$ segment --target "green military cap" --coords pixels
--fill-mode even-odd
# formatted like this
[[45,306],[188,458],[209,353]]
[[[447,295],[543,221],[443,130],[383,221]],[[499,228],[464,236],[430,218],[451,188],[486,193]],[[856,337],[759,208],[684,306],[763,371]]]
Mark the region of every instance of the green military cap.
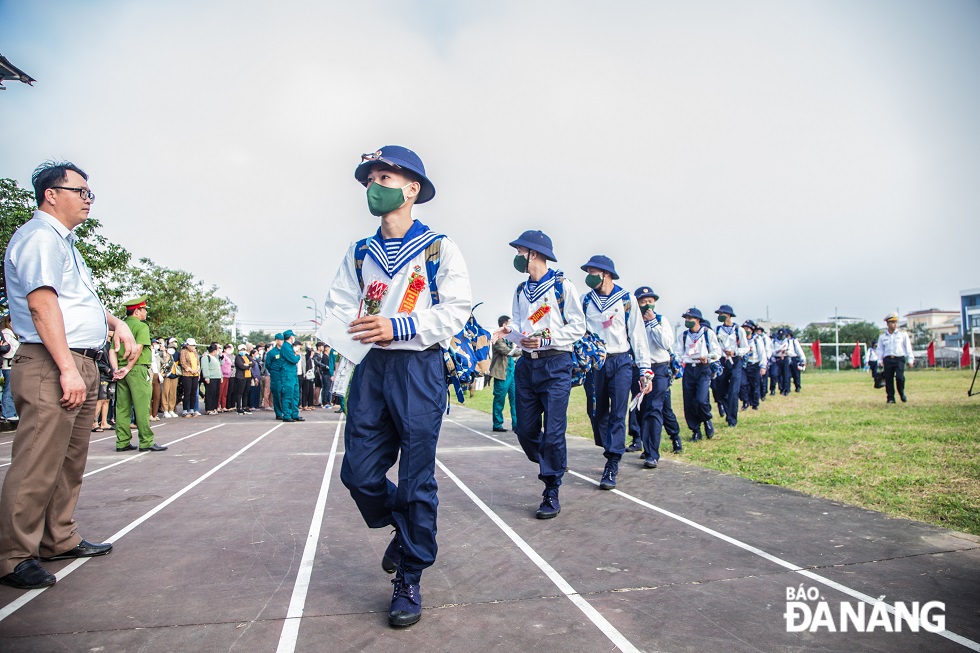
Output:
[[275,334],[274,335],[274,339],[277,340],[284,340],[283,334],[281,333],[277,333]]
[[146,306],[147,300],[147,295],[143,295],[138,297],[125,301],[123,303],[127,310],[134,310]]
[[288,330],[284,332],[283,333],[284,337],[286,338],[290,337],[295,336],[294,332],[292,330]]

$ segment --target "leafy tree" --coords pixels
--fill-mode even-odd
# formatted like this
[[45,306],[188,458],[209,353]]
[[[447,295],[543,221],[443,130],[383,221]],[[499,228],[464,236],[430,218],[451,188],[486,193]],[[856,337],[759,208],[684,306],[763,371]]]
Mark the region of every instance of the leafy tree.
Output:
[[[206,288],[203,282],[195,279],[191,273],[181,270],[169,269],[158,265],[148,258],[140,258],[138,266],[131,266],[123,278],[118,290],[127,298],[142,295],[148,296],[148,314],[147,323],[154,337],[177,337],[179,341],[193,336],[202,345],[214,341],[227,342],[230,337],[223,324],[230,323],[237,308],[230,299],[217,296],[217,286]],[[115,307],[116,315],[125,315],[125,308],[118,302]]]
[[933,340],[933,334],[926,328],[924,324],[917,323],[910,334],[914,350],[915,349],[925,349]]
[[[115,281],[127,267],[132,255],[123,247],[111,242],[97,231],[102,226],[98,219],[90,218],[74,230],[79,239],[77,247],[92,272],[97,292],[104,303],[109,304],[121,299],[122,292]],[[30,220],[36,207],[32,191],[20,188],[14,179],[0,179],[0,248],[5,251],[10,239],[17,228]],[[0,282],[5,289],[5,279],[0,270]]]
[[244,340],[250,343],[255,344],[262,342],[267,344],[272,342],[275,334],[260,330],[253,330],[242,336]]
[[866,321],[843,325],[840,327],[839,336],[841,342],[876,343],[882,329],[875,324]]

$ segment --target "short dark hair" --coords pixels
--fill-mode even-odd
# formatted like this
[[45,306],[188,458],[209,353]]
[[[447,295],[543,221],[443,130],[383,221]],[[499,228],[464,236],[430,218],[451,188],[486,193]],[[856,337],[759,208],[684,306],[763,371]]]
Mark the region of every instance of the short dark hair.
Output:
[[42,204],[46,190],[67,182],[67,171],[74,171],[87,181],[89,176],[82,170],[72,163],[67,161],[58,162],[49,160],[38,166],[32,174],[32,183],[34,188],[35,200],[39,208]]
[[126,310],[126,315],[128,316],[132,316],[139,307],[135,308],[131,308],[127,307]]
[[218,344],[216,343],[211,343],[208,347],[207,352],[212,353],[218,349]]
[[511,319],[509,316],[505,315],[501,315],[498,319],[498,327],[503,327],[507,321]]

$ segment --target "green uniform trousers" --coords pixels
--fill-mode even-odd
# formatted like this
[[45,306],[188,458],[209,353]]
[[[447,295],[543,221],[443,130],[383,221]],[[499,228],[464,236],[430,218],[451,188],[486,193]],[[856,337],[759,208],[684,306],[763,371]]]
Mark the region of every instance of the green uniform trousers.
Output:
[[270,393],[274,410],[276,417],[281,419],[283,417],[282,404],[281,387],[282,383],[277,372],[276,374],[270,373]]
[[115,428],[117,439],[116,448],[122,448],[130,444],[131,438],[130,425],[131,411],[135,413],[135,420],[138,430],[140,448],[148,448],[154,444],[154,434],[151,429],[149,418],[152,387],[148,366],[135,364],[126,376],[116,382],[116,423]]
[[299,404],[300,392],[297,375],[290,375],[291,378],[282,381],[282,410],[284,419],[295,419],[299,417]]

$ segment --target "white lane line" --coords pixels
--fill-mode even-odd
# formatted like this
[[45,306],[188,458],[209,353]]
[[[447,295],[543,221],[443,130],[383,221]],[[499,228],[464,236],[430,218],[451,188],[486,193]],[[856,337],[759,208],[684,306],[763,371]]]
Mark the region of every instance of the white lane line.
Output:
[[[784,560],[755,547],[666,510],[614,488],[611,492],[652,510],[756,555],[787,569],[873,606],[879,601],[875,598],[808,570],[804,567]],[[972,650],[980,653],[980,643],[947,630],[934,633]],[[446,419],[454,424],[481,436],[522,453],[523,450],[489,435],[480,432],[456,421]],[[569,469],[568,473],[594,485],[598,485],[598,481]],[[895,605],[884,603],[886,611],[895,615]]]
[[301,621],[310,584],[314,558],[316,553],[330,482],[334,467],[343,419],[337,425],[326,469],[323,477],[311,524],[288,609],[279,641],[277,653],[292,653],[296,647]]
[[[105,540],[114,543],[165,508],[221,469],[281,426],[283,424],[278,424],[271,429],[257,438],[167,499]],[[49,587],[33,590],[29,590],[16,599],[0,609],[0,622],[40,595]],[[55,574],[59,582],[92,558],[79,558]]]
[[637,648],[597,610],[582,597],[567,581],[503,520],[478,497],[437,458],[435,463],[522,551],[558,588],[570,601],[584,613],[617,648],[625,653],[640,653]]
[[[150,451],[144,451],[144,452],[128,456],[114,463],[108,465],[104,467],[93,470],[84,474],[83,478],[93,475],[111,468],[139,458],[154,453]],[[166,444],[167,447],[173,444],[190,438],[224,426],[225,422],[216,425],[172,441]]]
[[[116,438],[115,434],[100,438],[94,440],[90,440],[90,444],[95,443],[101,442],[106,440]],[[163,424],[154,425],[153,428],[158,428],[162,426],[166,426],[166,423],[161,423]],[[0,464],[0,468],[11,465],[8,461],[8,463]],[[5,444],[10,444],[12,441],[5,443],[0,443],[0,445]]]

